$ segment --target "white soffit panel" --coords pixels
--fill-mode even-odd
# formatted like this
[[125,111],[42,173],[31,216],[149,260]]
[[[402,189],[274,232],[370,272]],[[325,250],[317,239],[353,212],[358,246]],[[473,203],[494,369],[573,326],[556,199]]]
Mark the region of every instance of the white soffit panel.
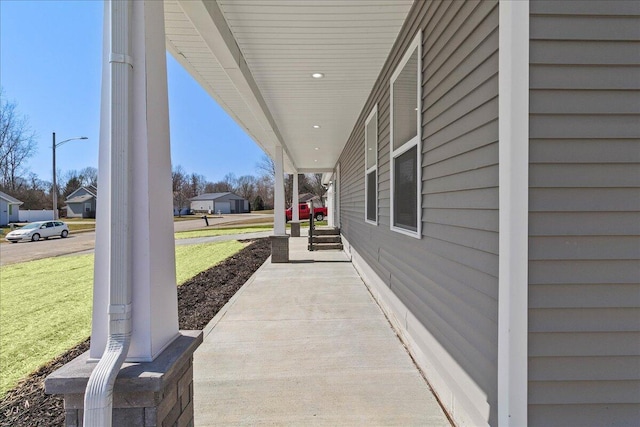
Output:
[[[226,44],[238,50],[235,61],[246,65],[245,76],[249,76],[247,87],[230,71],[219,64],[226,59],[220,57],[208,34],[210,26],[202,24],[196,3],[202,10],[203,2],[165,0],[165,20],[168,49],[221,106],[242,126],[264,150],[271,154],[276,143],[282,143],[285,149],[288,170],[319,171],[333,169],[414,0],[219,0],[213,9],[221,12],[233,39]],[[251,100],[247,91],[251,87],[257,99]],[[312,78],[311,73],[324,73],[321,79]]]

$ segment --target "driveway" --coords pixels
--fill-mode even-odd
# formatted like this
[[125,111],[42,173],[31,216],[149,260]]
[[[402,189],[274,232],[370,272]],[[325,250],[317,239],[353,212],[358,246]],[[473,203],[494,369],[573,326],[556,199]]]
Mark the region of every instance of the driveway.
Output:
[[[6,265],[44,258],[53,257],[83,252],[91,252],[95,246],[95,231],[71,233],[67,239],[56,238],[34,242],[29,242],[13,244],[8,243],[0,245],[0,265]],[[238,214],[221,217],[208,217],[209,226],[237,223],[239,221],[255,221],[264,219],[264,223],[273,221],[273,214]],[[174,222],[174,231],[185,231],[204,228],[206,224],[202,218],[187,220]]]

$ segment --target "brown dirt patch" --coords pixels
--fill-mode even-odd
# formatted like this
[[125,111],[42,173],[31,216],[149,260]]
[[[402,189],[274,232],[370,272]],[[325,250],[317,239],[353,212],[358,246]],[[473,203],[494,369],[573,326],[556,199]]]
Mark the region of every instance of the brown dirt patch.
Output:
[[[197,275],[178,288],[178,302],[179,328],[186,330],[203,329],[207,324],[235,293],[264,262],[270,254],[270,239],[256,239],[235,255],[208,270]],[[58,357],[32,374],[7,393],[0,403],[0,426],[25,427],[29,426],[46,427],[64,425],[64,415],[63,400],[61,396],[45,395],[44,390],[44,379],[54,371],[89,349],[89,338]]]

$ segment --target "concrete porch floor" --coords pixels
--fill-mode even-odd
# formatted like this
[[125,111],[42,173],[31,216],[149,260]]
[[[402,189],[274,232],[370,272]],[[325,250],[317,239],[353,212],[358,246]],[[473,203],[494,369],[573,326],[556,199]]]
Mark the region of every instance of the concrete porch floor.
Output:
[[308,252],[306,237],[290,238],[290,257],[293,262],[286,264],[271,264],[269,259],[204,330],[204,342],[194,355],[194,398],[196,426],[243,425],[282,425],[451,426],[427,385],[345,254],[340,251]]

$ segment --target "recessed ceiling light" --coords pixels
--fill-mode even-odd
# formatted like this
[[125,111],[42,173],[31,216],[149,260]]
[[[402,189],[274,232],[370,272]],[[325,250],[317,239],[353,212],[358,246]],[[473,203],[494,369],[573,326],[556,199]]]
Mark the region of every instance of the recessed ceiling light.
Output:
[[317,162],[317,159],[315,159],[314,162]]
[[320,127],[320,125],[313,125],[314,130],[315,129],[319,129]]
[[313,72],[312,77],[316,79],[320,79],[324,77],[324,74],[322,73],[314,73]]
[[315,147],[316,152],[318,150],[320,149],[317,147]]

